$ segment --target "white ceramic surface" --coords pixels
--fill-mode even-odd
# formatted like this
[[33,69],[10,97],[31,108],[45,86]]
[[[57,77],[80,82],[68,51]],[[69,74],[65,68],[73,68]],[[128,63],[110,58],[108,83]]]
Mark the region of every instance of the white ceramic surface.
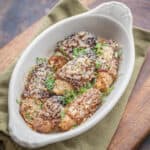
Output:
[[[102,120],[106,116],[119,100],[126,88],[132,73],[134,65],[135,54],[134,49],[133,37],[132,32],[132,16],[130,10],[124,4],[116,2],[109,2],[103,4],[92,10],[86,13],[66,19],[55,24],[47,29],[36,38],[28,47],[24,52],[20,58],[13,72],[10,83],[9,90],[9,132],[13,140],[19,144],[26,147],[34,148],[43,146],[52,143],[64,140],[78,135],[86,131]],[[20,96],[23,89],[23,82],[25,75],[33,64],[35,64],[35,58],[37,57],[48,56],[52,54],[57,42],[73,32],[82,31],[82,30],[91,32],[99,36],[118,41],[123,47],[123,57],[120,68],[119,74],[121,74],[114,85],[115,87],[111,94],[106,98],[106,101],[89,120],[84,123],[76,128],[66,132],[45,134],[41,134],[34,131],[28,127],[24,121],[19,113],[19,107],[15,100]]]

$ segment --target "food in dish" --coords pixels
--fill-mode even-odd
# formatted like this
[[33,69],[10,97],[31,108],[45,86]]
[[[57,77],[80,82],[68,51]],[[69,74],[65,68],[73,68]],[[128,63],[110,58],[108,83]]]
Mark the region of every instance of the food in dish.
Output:
[[28,125],[30,127],[37,132],[46,133],[62,131],[66,131],[71,129],[83,123],[95,113],[102,103],[103,97],[108,95],[113,88],[113,84],[117,78],[121,55],[121,47],[116,41],[103,39],[96,36],[89,32],[81,31],[82,32],[75,33],[67,37],[63,40],[58,42],[55,51],[53,55],[48,58],[36,58],[36,63],[27,74],[25,80],[24,89],[20,98],[20,113],[25,121]]

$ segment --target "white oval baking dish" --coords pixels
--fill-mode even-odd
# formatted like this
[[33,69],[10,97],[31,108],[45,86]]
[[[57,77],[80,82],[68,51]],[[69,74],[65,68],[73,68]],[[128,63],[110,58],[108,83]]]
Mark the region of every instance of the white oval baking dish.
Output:
[[[124,4],[116,2],[107,2],[109,3],[104,3],[96,8],[86,13],[66,19],[55,24],[47,29],[36,38],[28,47],[24,52],[18,61],[13,72],[10,83],[9,88],[9,131],[10,135],[14,141],[23,146],[33,148],[40,147],[52,143],[64,140],[78,135],[88,130],[102,120],[106,116],[119,100],[119,99],[125,90],[131,77],[134,65],[135,55],[134,45],[132,31],[132,16],[130,10]],[[74,32],[80,31],[84,30],[91,32],[99,36],[116,40],[123,46],[123,56],[120,67],[119,74],[121,74],[115,83],[114,88],[110,95],[106,98],[106,102],[102,105],[90,119],[76,128],[66,132],[53,133],[47,134],[41,134],[34,131],[28,127],[24,121],[19,113],[19,107],[15,100],[20,96],[23,89],[23,82],[25,75],[29,69],[35,62],[36,57],[48,56],[52,54],[57,41],[64,39],[67,36]]]

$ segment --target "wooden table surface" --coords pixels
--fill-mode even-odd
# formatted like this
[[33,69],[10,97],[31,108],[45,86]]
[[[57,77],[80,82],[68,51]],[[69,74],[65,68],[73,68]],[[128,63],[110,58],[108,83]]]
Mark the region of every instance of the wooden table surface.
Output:
[[[48,12],[48,10],[54,6],[57,2],[59,0],[0,0],[0,55],[0,72],[2,72],[15,58],[22,51],[19,49],[23,49],[29,42],[32,38],[39,27],[39,19]],[[149,29],[150,31],[150,0],[117,0],[126,3],[131,9],[133,13],[134,21],[134,25],[144,28]],[[135,86],[132,94],[130,99],[132,99],[141,86],[143,81],[148,80],[148,78],[150,82],[150,53],[148,53],[148,55],[140,74]],[[82,3],[90,8],[93,8],[99,4],[107,1],[109,0],[81,0]],[[148,136],[138,147],[139,150],[150,150],[150,136]],[[26,38],[24,43],[20,45],[16,44],[22,37]],[[11,50],[7,48],[11,46],[15,48]],[[150,89],[150,84],[147,85]],[[20,35],[16,37],[19,33]],[[32,28],[30,27],[32,24]],[[32,33],[31,35],[31,31],[32,29]],[[12,38],[17,37],[14,39]],[[16,45],[14,45],[15,42]]]

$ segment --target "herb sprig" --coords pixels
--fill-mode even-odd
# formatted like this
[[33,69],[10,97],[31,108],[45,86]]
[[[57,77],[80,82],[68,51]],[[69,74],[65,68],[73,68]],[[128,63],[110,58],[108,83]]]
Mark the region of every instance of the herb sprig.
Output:
[[26,112],[25,114],[25,118],[30,121],[32,120],[32,118],[29,112]]
[[49,74],[46,79],[45,81],[45,85],[48,90],[52,90],[54,86],[55,80],[54,76],[51,74]]
[[60,114],[62,119],[65,117],[65,111],[63,110],[61,110]]
[[111,93],[114,88],[113,84],[112,86],[108,88],[105,92],[102,93],[102,97],[106,97],[107,96]]
[[93,87],[93,83],[88,82],[85,86],[81,87],[77,90],[75,91],[76,90],[67,91],[65,92],[63,100],[63,104],[66,105],[72,102],[77,96],[82,94],[88,90],[89,89]]
[[81,56],[79,55],[83,55],[87,52],[85,51],[86,49],[85,48],[74,48],[73,51],[73,56],[76,57]]
[[76,91],[78,92],[78,96],[80,94],[82,94],[88,90],[89,89],[93,87],[93,83],[88,82],[86,85],[78,89],[80,90]]
[[120,49],[114,52],[114,57],[116,58],[120,58],[122,54],[122,50]]
[[39,104],[39,108],[42,109],[43,109],[43,105],[44,105],[41,101]]
[[74,100],[77,95],[77,92],[73,90],[69,91],[66,91],[64,95],[63,102],[64,105],[66,105],[70,103]]
[[102,55],[103,53],[103,49],[106,45],[107,46],[109,45],[106,43],[97,43],[93,49],[95,51],[96,55]]
[[72,129],[73,127],[73,129],[79,126],[76,124],[74,125],[73,125]]
[[96,55],[102,55],[103,53],[102,44],[101,43],[97,43],[93,50],[95,51]]
[[44,58],[36,57],[36,64],[39,65],[47,62],[47,58]]
[[16,98],[16,103],[19,104],[21,104],[21,100],[17,99]]
[[96,69],[99,69],[101,66],[102,65],[100,61],[96,61],[95,64]]

